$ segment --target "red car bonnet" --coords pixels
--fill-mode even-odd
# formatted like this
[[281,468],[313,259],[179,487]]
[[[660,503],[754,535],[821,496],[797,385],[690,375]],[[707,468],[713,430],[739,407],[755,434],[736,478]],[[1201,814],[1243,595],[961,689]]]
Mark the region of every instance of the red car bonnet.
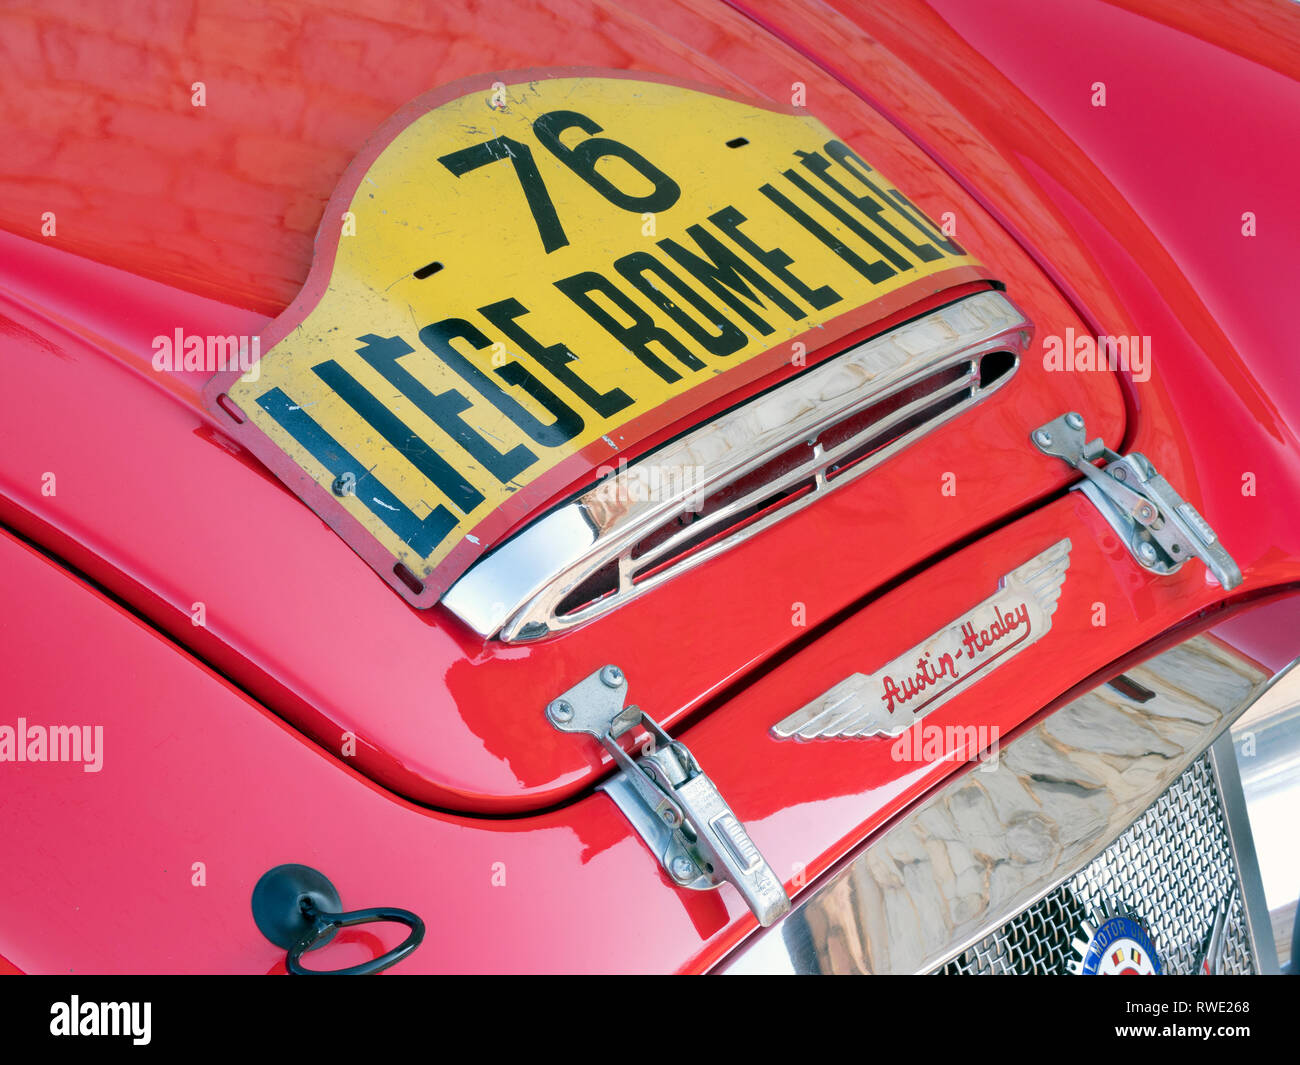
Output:
[[[8,438],[0,463],[4,520],[63,555],[325,746],[383,784],[417,801],[468,811],[526,811],[574,794],[609,768],[597,745],[554,731],[541,713],[548,700],[608,661],[621,665],[637,702],[666,726],[706,709],[783,649],[913,568],[1059,491],[1072,474],[1031,447],[1027,431],[1072,408],[1112,447],[1124,437],[1124,400],[1112,373],[1049,373],[1041,353],[1090,330],[1006,232],[954,181],[860,99],[735,14],[670,7],[656,16],[677,35],[651,29],[623,10],[576,5],[568,18],[521,4],[507,36],[455,27],[478,42],[472,51],[443,51],[447,15],[432,10],[401,26],[403,63],[389,62],[398,26],[334,14],[360,48],[338,53],[310,32],[317,14],[298,11],[292,73],[232,23],[171,28],[138,47],[150,64],[124,89],[96,41],[95,15],[46,27],[86,55],[72,91],[92,108],[113,105],[121,136],[95,139],[61,96],[40,97],[24,116],[9,116],[14,140],[71,145],[45,168],[40,199],[58,218],[53,246],[108,262],[102,268],[21,239],[4,238],[9,354],[25,363],[0,400]],[[156,336],[250,334],[295,295],[311,264],[310,234],[342,169],[388,112],[427,89],[433,55],[437,81],[523,66],[615,65],[788,107],[794,90],[813,113],[933,218],[952,218],[961,242],[1035,326],[1032,353],[998,392],[859,480],[701,567],[584,626],[533,644],[509,646],[477,636],[441,607],[416,611],[382,583],[323,523],[217,426],[201,405],[202,372],[156,372],[151,361]],[[806,336],[810,365],[971,288],[970,284],[899,308],[867,305],[829,334]],[[629,457],[794,374],[787,365],[718,398],[652,436],[626,441]],[[191,106],[190,33],[204,54],[222,54],[206,83],[206,109]],[[591,483],[594,464],[549,500]]]

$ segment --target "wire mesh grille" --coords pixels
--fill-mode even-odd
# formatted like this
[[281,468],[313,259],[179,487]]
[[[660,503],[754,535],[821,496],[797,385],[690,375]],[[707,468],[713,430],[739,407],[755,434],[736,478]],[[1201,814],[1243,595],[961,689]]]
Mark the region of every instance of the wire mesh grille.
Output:
[[[1202,755],[1123,835],[1087,867],[938,971],[944,974],[1063,974],[1077,955],[1072,945],[1085,919],[1095,922],[1105,903],[1115,910],[1137,914],[1153,938],[1166,974],[1193,974],[1213,921],[1214,911],[1237,881],[1220,795],[1208,755]],[[1254,972],[1239,891],[1227,921],[1225,949],[1219,971],[1228,975]]]

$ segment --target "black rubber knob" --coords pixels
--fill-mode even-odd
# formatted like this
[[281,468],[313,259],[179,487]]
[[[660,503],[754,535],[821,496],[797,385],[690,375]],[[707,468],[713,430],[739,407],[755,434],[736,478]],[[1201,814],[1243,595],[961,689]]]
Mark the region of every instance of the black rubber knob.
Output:
[[[339,894],[330,881],[319,871],[300,864],[284,864],[271,869],[260,878],[253,891],[251,903],[255,924],[269,941],[287,950],[286,969],[292,975],[365,975],[379,972],[392,966],[415,950],[423,940],[425,929],[423,921],[411,911],[390,907],[377,907],[343,913]],[[352,967],[335,970],[313,970],[301,965],[301,955],[331,942],[339,928],[374,922],[390,922],[404,924],[412,931],[403,942],[379,957]]]
[[[287,950],[313,932],[315,913],[339,913],[342,909],[340,895],[326,876],[313,868],[299,864],[283,864],[268,871],[259,879],[252,893],[252,913],[257,927],[269,941]],[[315,945],[324,946],[333,938],[335,929]],[[307,911],[308,902],[313,913]]]

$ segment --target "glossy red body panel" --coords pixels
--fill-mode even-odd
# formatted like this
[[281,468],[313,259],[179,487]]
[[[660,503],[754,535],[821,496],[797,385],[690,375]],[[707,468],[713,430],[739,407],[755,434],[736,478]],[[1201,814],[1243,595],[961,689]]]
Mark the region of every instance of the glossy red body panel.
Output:
[[[1182,360],[1189,345],[1221,363],[1248,364],[1266,395],[1258,398],[1272,418],[1282,409],[1293,426],[1300,409],[1300,376],[1293,373],[1293,250],[1300,239],[1300,219],[1286,182],[1275,179],[1300,164],[1300,21],[1286,0],[1255,0],[1219,6],[1163,0],[1097,0],[1047,5],[1028,0],[913,0],[867,5],[840,0],[820,5],[774,0],[760,4],[733,3],[889,116],[1013,232],[1100,333],[1145,333],[1165,341],[1154,354],[1156,369],[1195,379]],[[1242,213],[1256,214],[1257,235],[1244,236]],[[1106,86],[1106,106],[1093,106],[1096,82]],[[1169,308],[1174,308],[1182,328],[1169,321]]]
[[[952,767],[892,762],[886,743],[777,745],[767,727],[848,672],[885,662],[987,595],[999,576],[1065,534],[1074,542],[1071,570],[1051,633],[933,718],[1014,728],[1101,670],[1225,601],[1196,561],[1165,581],[1140,571],[1088,503],[1071,493],[994,530],[1008,483],[1042,485],[1042,456],[1008,442],[1057,412],[1028,395],[977,412],[1001,449],[977,451],[971,429],[946,435],[975,539],[957,551],[937,491],[872,543],[850,589],[837,558],[807,551],[826,530],[874,529],[905,485],[936,478],[936,454],[901,458],[877,492],[829,499],[744,550],[680,583],[662,605],[620,610],[613,634],[490,654],[439,615],[410,612],[308,511],[213,431],[197,406],[197,381],[156,376],[144,366],[158,308],[195,333],[252,317],[3,240],[10,277],[0,358],[30,360],[4,394],[3,520],[77,566],[329,748],[347,726],[368,734],[366,772],[392,785],[455,770],[417,798],[486,809],[492,789],[537,803],[575,792],[600,764],[545,735],[504,730],[496,707],[520,692],[555,692],[609,658],[624,664],[638,702],[670,720],[727,695],[717,712],[689,717],[682,734],[787,884],[802,863],[809,882]],[[704,970],[754,928],[735,893],[677,892],[609,800],[592,794],[534,816],[484,820],[425,809],[394,795],[295,731],[121,608],[7,537],[0,541],[6,719],[103,722],[107,739],[101,775],[70,765],[4,767],[0,847],[25,859],[0,868],[0,955],[26,971],[273,971],[280,956],[251,926],[247,897],[260,872],[282,861],[308,861],[333,877],[348,905],[406,905],[430,920],[430,939],[399,970]],[[1008,245],[995,217],[1037,256],[1093,331],[1154,337],[1156,376],[1130,386],[1130,439],[1213,524],[1247,577],[1234,602],[1300,581],[1300,483],[1284,328],[1296,208],[1261,190],[1278,226],[1239,244],[1189,232],[1181,242],[1143,195],[1164,194],[1190,215],[1240,196],[1232,170],[1210,170],[1195,184],[1108,161],[1107,144],[1151,137],[1149,109],[1107,107],[1110,137],[1089,141],[1070,93],[1087,91],[1060,56],[1085,53],[1122,12],[1080,3],[1066,41],[1019,6],[980,4],[994,30],[908,2],[843,15],[764,4],[772,28],[871,98],[979,195],[991,217],[963,201],[975,235],[1015,270],[1010,295],[1057,325],[1075,314]],[[578,33],[538,12],[505,22],[490,46],[469,14],[400,13],[415,25],[406,44],[385,24],[352,29],[358,47],[342,54],[313,20],[348,16],[277,14],[295,29],[251,114],[225,116],[217,142],[176,140],[208,167],[188,188],[175,177],[147,195],[114,172],[77,207],[84,171],[26,147],[28,180],[4,185],[12,209],[38,218],[41,201],[64,195],[66,247],[269,313],[292,296],[310,257],[301,217],[323,198],[321,173],[347,157],[302,151],[304,137],[364,139],[383,103],[343,103],[335,86],[365,70],[394,106],[410,95],[394,53],[417,57],[443,33],[469,36],[447,73],[534,64],[548,48],[574,62],[686,71],[740,91],[772,93],[796,76],[826,95],[832,129],[880,132],[898,164],[880,163],[933,216],[944,208],[906,180],[927,170],[862,104],[757,26],[719,7],[654,5],[636,13],[605,9]],[[1167,97],[1157,62],[1122,67],[1170,133],[1166,153],[1196,142],[1196,108]],[[1205,96],[1242,83],[1239,53],[1285,68],[1288,56],[1253,53],[1242,44],[1201,52]],[[237,22],[162,29],[161,38],[203,32],[219,69],[243,71]],[[1162,3],[1148,5],[1147,58],[1188,47]],[[86,45],[73,68],[85,85],[112,78],[117,51]],[[69,153],[102,174],[129,157],[89,140]],[[789,648],[791,600],[829,623]],[[334,85],[316,90],[321,75],[282,62],[297,52],[333,62]],[[379,953],[379,942],[359,935],[333,951],[338,965]],[[259,189],[245,171],[252,149],[284,183]],[[1255,89],[1287,108],[1295,70]],[[449,748],[414,765],[390,757],[424,742]],[[1281,172],[1294,170],[1297,141],[1270,140]],[[226,189],[237,214],[223,231],[212,188]],[[1260,18],[1293,33],[1294,14],[1260,5]],[[376,737],[367,705],[391,709],[390,733]],[[197,891],[209,916],[208,935],[190,934]],[[186,630],[193,601],[208,604],[208,628]],[[193,78],[162,56],[158,84]],[[40,496],[41,472],[59,469],[59,495]],[[181,174],[180,152],[159,156],[162,174]],[[328,595],[308,579],[325,569],[338,575]],[[208,886],[190,886],[192,862],[206,862]],[[870,596],[883,579],[906,570],[908,580]],[[315,91],[336,110],[328,122],[310,100]],[[62,96],[44,89],[45,107],[62,117]],[[1094,602],[1107,605],[1107,626],[1092,625]],[[242,123],[264,124],[248,150]],[[169,198],[200,202],[173,215]],[[265,61],[277,44],[250,46]]]
[[[608,765],[608,755],[552,730],[541,711],[551,697],[610,660],[638,678],[637,698],[668,724],[805,632],[791,622],[800,602],[811,628],[904,570],[1070,480],[1069,471],[1026,446],[1024,429],[1075,406],[1114,444],[1123,429],[1118,388],[1108,374],[1091,374],[1082,389],[1066,374],[1047,374],[1031,363],[971,413],[888,463],[889,478],[864,477],[701,569],[575,631],[532,645],[508,647],[476,637],[443,610],[416,611],[395,595],[318,519],[226,438],[201,409],[199,393],[149,387],[147,357],[122,360],[68,335],[51,343],[39,319],[14,308],[10,321],[47,340],[12,343],[28,367],[0,403],[14,437],[0,475],[1,509],[9,523],[40,541],[55,533],[75,563],[334,751],[348,732],[357,737],[357,766],[403,795],[439,806],[479,810],[543,805],[571,793]],[[1028,301],[1031,317],[1051,331],[1078,320],[1047,300]],[[838,548],[871,526],[871,550],[843,554]],[[115,276],[114,305],[146,284]],[[182,327],[200,335],[231,328],[189,319]],[[43,494],[45,471],[60,471],[56,495]],[[87,448],[86,440],[119,435],[115,448]],[[984,441],[982,449],[955,446],[966,435]],[[944,473],[955,476],[956,495],[944,495]],[[197,603],[203,603],[204,626],[191,622]],[[682,655],[689,647],[709,647],[708,656]],[[755,571],[768,575],[760,587],[746,577]],[[127,352],[149,351],[126,339]]]
[[[425,915],[430,935],[401,971],[669,971],[707,968],[755,924],[730,887],[714,894],[674,890],[623,816],[600,794],[527,819],[468,819],[422,809],[387,794],[313,745],[134,618],[7,536],[0,542],[5,602],[21,624],[5,622],[0,668],[17,679],[16,703],[31,724],[103,724],[103,769],[90,774],[74,763],[8,767],[0,844],[26,859],[0,867],[9,918],[0,923],[0,952],[24,971],[274,971],[282,955],[252,925],[247,899],[260,873],[286,860],[311,864],[333,878],[346,905],[399,905]],[[979,721],[1009,732],[1027,707],[1037,707],[1216,597],[1193,570],[1170,582],[1137,575],[1090,505],[1074,494],[945,561],[859,613],[684,735],[786,882],[802,867],[810,880],[952,767],[952,763],[901,763],[890,758],[891,742],[794,744],[774,751],[769,724],[816,691],[822,677],[860,666],[869,647],[895,652],[951,619],[976,592],[1064,533],[1075,541],[1071,570],[1050,634],[931,717],[934,722]],[[319,961],[341,966],[380,954],[397,932],[366,927]],[[1112,623],[1099,632],[1091,623],[1094,598],[1109,603]],[[1296,572],[1277,564],[1252,568],[1255,578],[1273,581]],[[779,788],[764,771],[780,755]],[[192,921],[201,906],[204,934],[195,936]],[[196,886],[194,862],[203,862],[204,886]],[[1062,644],[1079,651],[1063,660]]]
[[[318,519],[289,496],[206,415],[190,375],[147,386],[154,335],[258,332],[250,317],[118,272],[69,263],[46,248],[7,238],[2,286],[28,307],[12,313],[20,328],[45,337],[40,317],[74,319],[103,338],[16,348],[29,367],[0,403],[15,440],[0,470],[0,515],[39,541],[55,535],[70,560],[334,752],[355,736],[356,765],[403,796],[440,807],[476,811],[537,809],[573,794],[610,767],[608,754],[552,730],[540,710],[551,697],[610,660],[637,678],[636,698],[667,726],[707,708],[708,701],[797,639],[911,567],[1063,487],[1072,475],[1025,445],[1027,430],[1070,408],[1082,411],[1094,433],[1117,445],[1125,429],[1120,391],[1111,374],[1048,374],[1034,358],[982,405],[889,462],[889,477],[865,477],[690,575],[576,630],[531,646],[507,647],[480,639],[444,611],[414,612],[382,586]],[[714,14],[736,34],[728,55],[750,73],[746,91],[778,99],[802,79],[818,114],[935,217],[959,211],[961,242],[1003,282],[1041,335],[1086,329],[998,224],[870,108],[725,8]],[[657,50],[640,65],[659,64],[664,75],[699,77],[682,58],[701,54],[682,44],[675,59]],[[795,372],[787,365],[695,414],[694,422]],[[574,54],[564,41],[532,44],[532,65],[542,67]],[[524,65],[522,37],[502,40],[490,69]],[[839,349],[829,328],[808,339],[811,359]],[[43,494],[45,471],[70,471],[55,496]],[[272,121],[283,99],[270,86],[260,122]],[[85,440],[117,436],[114,449],[86,448]],[[843,551],[868,526],[870,549]],[[444,64],[440,79],[480,72]],[[161,272],[149,258],[133,257],[131,267]],[[158,221],[128,214],[125,225],[156,226]],[[197,603],[204,604],[204,627],[191,624]],[[638,443],[643,449],[674,432],[671,428]],[[714,70],[720,90],[738,87]],[[71,268],[83,279],[74,289],[66,281]],[[838,345],[869,335],[860,327]]]

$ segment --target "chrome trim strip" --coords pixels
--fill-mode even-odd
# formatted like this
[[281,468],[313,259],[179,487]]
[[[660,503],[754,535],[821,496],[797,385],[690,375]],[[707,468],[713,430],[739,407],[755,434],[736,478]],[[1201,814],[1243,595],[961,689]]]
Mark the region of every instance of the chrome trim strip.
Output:
[[[573,501],[548,513],[469,569],[442,599],[444,605],[482,635],[513,641],[531,639],[585,622],[734,546],[883,462],[921,436],[982,400],[1012,376],[1029,341],[1032,326],[1001,292],[985,291],[966,297],[834,357],[675,440],[630,466],[626,465]],[[635,560],[630,553],[650,533],[697,510],[705,499],[806,441],[814,452],[793,467],[687,526]],[[660,572],[633,580],[687,540],[804,481],[813,481],[812,489],[705,547],[668,562]],[[969,369],[828,449],[817,438],[847,419],[965,361]],[[961,397],[959,401],[838,474],[829,467],[932,406]],[[571,613],[556,613],[565,599],[588,579],[616,562],[618,587],[613,593]],[[980,389],[980,360],[996,350],[1013,353],[1011,369],[986,389]]]
[[[1229,840],[1241,890],[1242,911],[1257,973],[1271,975],[1281,971],[1262,879],[1256,854],[1232,736],[1226,731],[1210,748],[1211,764],[1220,793]],[[1293,702],[1300,683],[1300,672],[1294,672],[1295,662],[1284,670],[1257,703],[1288,693]]]
[[524,530],[498,550],[484,557],[443,596],[442,603],[483,636],[491,636],[510,613],[535,596],[545,583],[547,573],[565,572],[578,563],[596,543],[596,530],[583,507],[572,503],[553,511]]
[[1129,678],[1157,694],[1141,703],[1103,684],[1061,708],[1005,748],[1000,757],[951,781],[843,862],[778,925],[749,938],[720,968],[729,973],[931,972],[985,937],[1087,865],[1129,827],[1244,710],[1285,676],[1270,679],[1250,661],[1204,635],[1196,636],[1125,672]]

